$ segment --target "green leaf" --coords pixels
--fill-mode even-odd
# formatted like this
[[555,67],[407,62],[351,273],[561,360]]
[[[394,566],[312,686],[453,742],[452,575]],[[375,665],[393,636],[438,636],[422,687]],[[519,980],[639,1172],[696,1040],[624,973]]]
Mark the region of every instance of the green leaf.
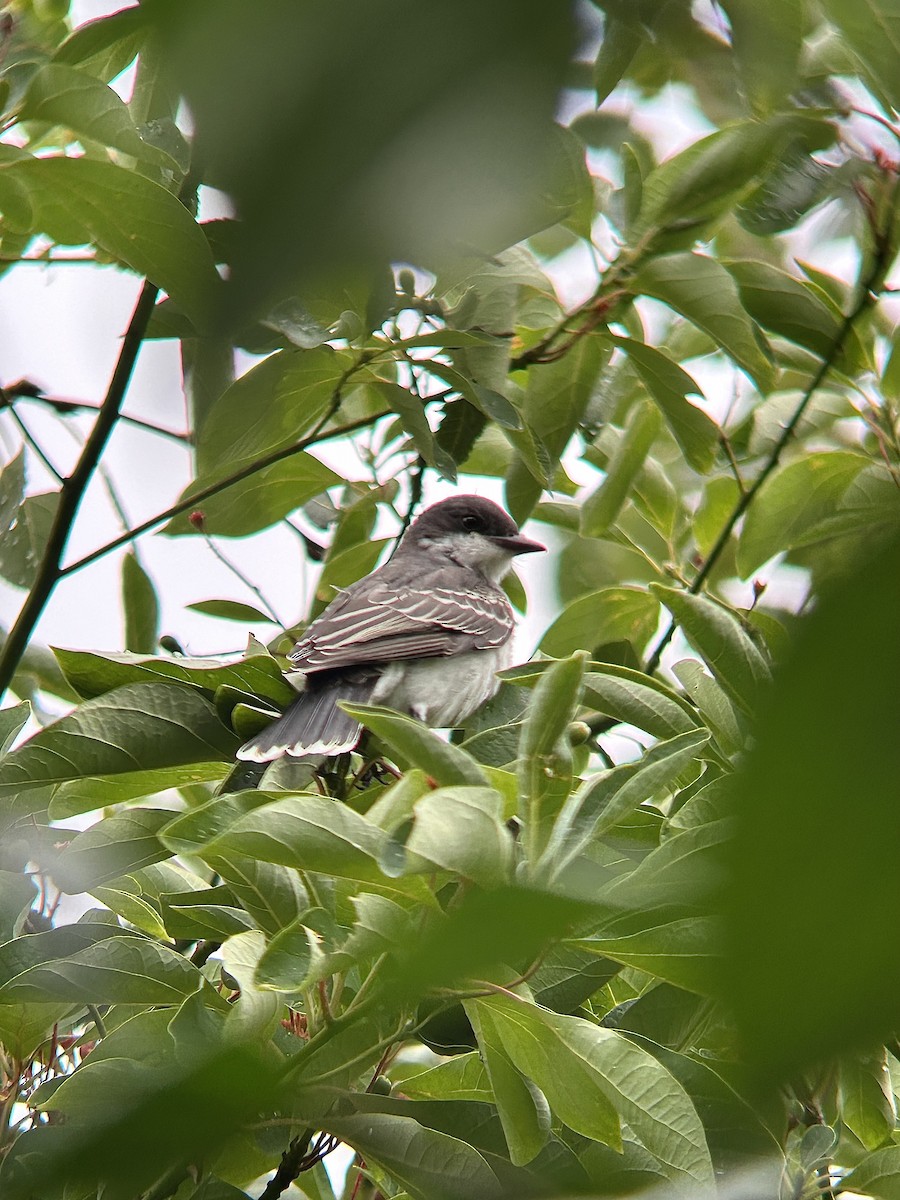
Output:
[[201,330],[209,327],[214,299],[220,284],[209,246],[198,225],[174,195],[145,177],[112,164],[83,158],[47,157],[14,164],[4,168],[27,187],[34,206],[36,226],[59,243],[69,245],[92,243],[166,291]]
[[122,561],[122,588],[125,623],[125,645],[128,650],[139,653],[151,654],[156,647],[159,630],[159,603],[153,583],[133,552],[127,552]]
[[328,1131],[336,1134],[365,1158],[383,1166],[414,1200],[470,1200],[476,1196],[481,1200],[499,1200],[503,1193],[500,1183],[487,1162],[478,1151],[463,1141],[419,1124],[412,1116],[367,1111],[350,1116],[329,1115],[323,1122]]
[[704,596],[694,596],[680,590],[651,583],[650,588],[668,609],[729,696],[745,711],[752,713],[763,687],[771,678],[770,669],[761,652],[733,614]]
[[210,659],[151,657],[130,654],[98,653],[56,649],[54,653],[67,679],[80,695],[91,698],[130,683],[171,680],[200,689],[212,698],[220,687],[229,686],[267,698],[280,705],[288,705],[296,696],[296,691],[287,682],[276,660],[266,653],[252,653],[240,661],[227,663]]
[[585,681],[584,703],[617,720],[633,725],[657,738],[664,740],[696,728],[698,723],[695,711],[683,698],[656,679],[624,667],[592,663],[588,665]]
[[849,1174],[843,1177],[841,1185],[843,1190],[881,1200],[900,1200],[900,1146],[891,1145],[875,1151],[863,1158]]
[[867,1150],[875,1150],[889,1139],[895,1130],[897,1113],[886,1049],[877,1052],[846,1058],[840,1066],[841,1117]]
[[273,623],[273,618],[252,605],[228,599],[210,599],[189,604],[185,606],[188,610],[198,612],[205,615],[246,624],[264,622],[269,624]]
[[[900,831],[900,813],[896,801],[900,764],[900,741],[897,737],[896,663],[900,657],[900,635],[892,605],[900,572],[900,537],[862,538],[857,557],[820,597],[812,614],[804,619],[790,663],[783,668],[758,718],[755,740],[740,774],[736,809],[740,817],[729,862],[725,864],[730,939],[725,988],[747,1038],[748,1060],[778,1078],[804,1064],[877,1043],[895,1027],[900,968],[897,957],[884,951],[884,921],[900,909],[900,878],[895,870],[894,851]],[[821,857],[837,852],[842,888],[818,894],[815,921],[810,921],[803,899],[821,880]],[[823,960],[841,962],[842,987],[822,990],[815,972]],[[766,929],[765,947],[758,937]]]
[[[242,537],[270,527],[331,486],[340,482],[342,478],[310,454],[298,452],[289,457],[253,472],[213,495],[197,501],[197,510],[202,514],[204,532],[220,536]],[[201,493],[205,488],[222,482],[223,474],[221,467],[207,475],[200,474],[181,494],[178,502],[184,502]],[[185,511],[172,518],[160,531],[167,536],[195,535],[199,532],[191,522],[191,514]]]
[[53,62],[79,67],[107,83],[129,66],[144,45],[146,38],[146,16],[139,7],[129,7],[80,25],[54,50]]
[[231,759],[238,745],[235,737],[220,722],[213,706],[194,690],[173,684],[148,683],[128,685],[89,701],[34,736],[0,762],[0,796],[8,797],[15,809],[29,810],[28,792],[55,784],[89,775],[116,775],[121,777],[169,766]]
[[254,978],[257,988],[286,992],[295,992],[302,988],[307,978],[312,960],[312,945],[316,936],[299,922],[295,925],[289,926],[278,933],[270,940],[258,962]]
[[505,1049],[489,1008],[470,1001],[465,1007],[477,1039],[493,1099],[497,1107],[511,1160],[516,1165],[523,1165],[533,1160],[545,1145],[550,1133],[550,1114],[543,1096],[515,1067]]
[[265,933],[274,934],[287,927],[309,907],[310,899],[297,871],[289,867],[256,859],[221,847],[217,856],[210,855],[210,865],[227,883],[231,891],[246,912]]
[[154,942],[134,936],[116,936],[90,945],[63,958],[57,958],[24,970],[0,986],[0,1003],[57,999],[78,1003],[107,1004],[176,1004],[203,985],[203,978],[197,969],[184,957]]
[[697,1196],[715,1195],[713,1171],[702,1123],[686,1091],[656,1059],[621,1035],[577,1017],[562,1016],[509,997],[499,996],[473,1002],[489,1010],[508,1054],[517,1067],[541,1088],[558,1117],[579,1133],[617,1148],[621,1146],[619,1120],[624,1120],[641,1143],[659,1160],[667,1179],[685,1186],[689,1181]]
[[437,443],[426,416],[423,400],[398,384],[384,381],[377,381],[367,385],[381,400],[384,406],[396,413],[404,430],[410,437],[417,451],[426,464],[436,469],[441,477],[456,482],[456,466],[453,460]]
[[719,436],[718,427],[707,414],[687,400],[688,395],[702,396],[702,391],[692,378],[663,353],[655,348],[628,338],[616,337],[614,341],[619,348],[625,351],[691,465],[699,472],[704,473],[710,470],[715,459]]
[[897,77],[896,64],[900,49],[900,14],[891,0],[861,0],[860,4],[848,0],[823,0],[823,9],[827,17],[839,30],[864,67],[864,78],[873,82],[877,91],[883,91],[895,109],[900,109],[900,85]]
[[341,374],[352,362],[347,354],[335,352],[327,345],[310,350],[283,350],[266,358],[234,382],[210,407],[197,434],[197,455],[198,475],[212,479],[226,475],[236,467],[294,443],[326,413]]
[[755,113],[764,116],[779,109],[798,81],[799,60],[804,30],[804,8],[801,0],[723,0],[722,4],[732,27],[732,44],[743,81]]
[[650,296],[666,304],[709,335],[724,352],[753,379],[762,392],[769,392],[775,380],[772,363],[760,346],[761,338],[741,304],[737,288],[729,272],[714,259],[698,254],[672,254],[643,263],[629,284],[634,294]]
[[56,884],[65,892],[72,894],[86,891],[169,856],[169,852],[156,835],[171,819],[171,811],[162,809],[134,808],[110,816],[75,836],[49,866]]
[[490,1081],[481,1057],[476,1050],[468,1054],[457,1055],[403,1080],[403,1093],[414,1099],[465,1100],[490,1103],[493,1099]]
[[86,776],[65,781],[55,787],[47,810],[52,820],[61,820],[83,813],[163,792],[171,788],[180,788],[208,782],[218,782],[228,776],[229,764],[222,761],[209,762],[196,762],[187,764],[107,776]]
[[509,882],[513,859],[513,839],[503,820],[504,808],[502,797],[492,789],[475,787],[444,787],[427,793],[414,805],[414,823],[406,845],[406,850],[486,888]]
[[31,715],[31,705],[27,700],[0,710],[0,755],[5,754],[29,719]]
[[827,357],[840,337],[843,324],[840,315],[819,288],[769,263],[745,259],[723,261],[724,265],[737,283],[742,303],[750,315],[765,328],[812,351],[821,358]]
[[670,837],[648,855],[632,871],[602,882],[592,890],[596,906],[592,934],[571,940],[573,945],[663,979],[681,988],[704,995],[716,994],[721,988],[724,941],[720,897],[716,892],[722,878],[722,847],[732,832],[730,821],[720,820]]
[[378,864],[385,838],[384,833],[346,806],[322,797],[299,794],[282,800],[275,792],[268,797],[272,801],[241,816],[200,851],[203,857],[235,853],[268,862],[370,882],[386,882]]
[[625,764],[591,776],[567,802],[555,825],[541,862],[543,869],[557,876],[594,841],[609,831],[641,804],[662,792],[672,792],[679,777],[697,758],[708,738],[707,730],[694,729],[652,746],[637,762]]
[[736,711],[723,688],[707,674],[701,663],[692,658],[673,664],[673,673],[691,698],[725,754],[733,754],[742,749],[746,740]]
[[0,870],[0,942],[5,942],[19,935],[26,916],[37,896],[37,888],[33,879],[26,875],[15,871]]
[[581,511],[581,534],[586,537],[597,537],[602,535],[616,519],[626,500],[658,433],[659,422],[657,413],[647,405],[637,404],[629,415],[628,424],[606,466],[605,478],[601,485],[585,499]]
[[425,770],[438,784],[483,787],[488,782],[480,766],[465,752],[445,741],[419,722],[378,706],[341,704],[340,707],[357,719],[381,739],[408,764]]
[[19,115],[22,120],[46,122],[68,128],[80,139],[98,142],[141,160],[172,170],[178,168],[175,160],[161,149],[143,139],[127,106],[113,90],[92,75],[56,60],[43,66],[31,77]]
[[[13,524],[4,529],[0,541],[0,576],[16,587],[30,588],[43,555],[56,512],[59,498],[58,493],[49,492],[26,496],[18,508]],[[13,469],[10,465],[3,473],[5,477]]]
[[139,886],[130,879],[119,880],[116,887],[99,886],[92,888],[90,894],[106,907],[140,930],[159,940],[169,940],[169,935],[158,911],[141,897]]
[[608,12],[605,17],[603,35],[593,67],[593,81],[596,94],[596,106],[601,106],[619,82],[638,51],[644,43],[647,35],[637,20],[629,19],[626,12],[621,16],[617,13]]
[[744,579],[775,555],[803,544],[807,536],[820,521],[834,514],[849,486],[870,461],[863,455],[849,451],[833,451],[807,454],[773,473],[761,487],[748,511],[738,545],[737,566]]
[[517,774],[519,786],[519,810],[525,821],[526,853],[531,865],[535,865],[550,835],[554,820],[570,790],[572,781],[572,760],[570,747],[564,736],[580,698],[587,655],[581,650],[554,663],[542,675],[535,689],[520,735]]
[[498,392],[468,379],[463,373],[439,361],[429,361],[428,366],[429,372],[448,384],[482,414],[503,427],[516,430],[522,429],[522,420],[518,411],[505,396]]
[[684,150],[660,164],[644,181],[641,211],[632,237],[668,228],[687,227],[692,241],[702,232],[704,224],[716,219],[733,206],[735,200],[749,187],[755,176],[770,164],[790,129],[790,120],[777,118],[766,122],[750,121],[730,126],[692,143]]
[[589,650],[610,642],[629,641],[638,653],[657,629],[659,611],[659,601],[644,589],[628,587],[609,587],[580,597],[567,606],[543,636],[539,648],[543,653],[559,658],[577,649]]

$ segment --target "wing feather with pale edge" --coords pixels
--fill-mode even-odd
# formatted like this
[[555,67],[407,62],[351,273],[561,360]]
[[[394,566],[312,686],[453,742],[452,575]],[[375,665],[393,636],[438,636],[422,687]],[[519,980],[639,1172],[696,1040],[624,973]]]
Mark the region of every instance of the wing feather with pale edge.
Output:
[[366,580],[339,596],[311,626],[289,656],[293,665],[307,672],[409,658],[450,656],[465,650],[488,649],[503,645],[512,634],[514,622],[508,601],[500,590],[478,590],[449,586],[420,587],[391,585],[377,580]]

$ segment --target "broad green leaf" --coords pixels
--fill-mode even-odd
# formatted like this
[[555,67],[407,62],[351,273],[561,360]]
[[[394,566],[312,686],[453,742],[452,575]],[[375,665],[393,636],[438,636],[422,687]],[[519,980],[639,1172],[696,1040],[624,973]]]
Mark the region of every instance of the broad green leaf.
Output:
[[130,772],[123,775],[87,776],[68,780],[56,786],[47,809],[52,820],[61,820],[83,813],[115,805],[135,799],[154,795],[172,788],[188,787],[192,785],[223,780],[229,772],[229,764],[221,761],[199,762],[142,771]]
[[876,1150],[862,1159],[848,1175],[843,1177],[841,1182],[842,1190],[873,1198],[873,1200],[900,1200],[900,1146],[892,1145]]
[[172,815],[172,821],[160,832],[161,840],[176,854],[192,854],[221,834],[238,818],[269,802],[273,797],[269,793],[254,788],[215,796],[205,803],[192,808],[186,812]]
[[500,1183],[483,1156],[466,1142],[421,1125],[410,1116],[368,1111],[349,1116],[328,1115],[323,1121],[324,1127],[354,1148],[365,1158],[383,1166],[407,1191],[412,1200],[470,1200],[476,1196],[481,1200],[498,1200],[504,1194]]
[[678,777],[698,756],[708,738],[707,730],[694,729],[652,746],[637,762],[625,764],[590,777],[567,802],[559,816],[542,859],[542,867],[557,875],[593,841],[613,828],[636,807],[663,791],[672,791]]
[[752,182],[773,160],[789,126],[788,121],[775,119],[765,122],[747,121],[715,132],[691,144],[684,150],[660,164],[644,181],[641,208],[633,236],[645,235],[671,227],[677,229],[687,227],[694,237],[701,233],[704,225],[727,211]]
[[23,973],[41,965],[65,959],[97,943],[105,942],[120,932],[117,922],[113,925],[95,922],[77,922],[23,937],[14,938],[0,945],[0,987],[4,987]]
[[0,710],[0,755],[5,754],[29,719],[31,715],[31,705],[27,700]]
[[19,935],[22,931],[22,924],[38,894],[36,884],[28,875],[15,871],[0,869],[0,941],[5,942]]
[[572,940],[573,945],[651,974],[676,986],[703,995],[714,995],[721,987],[724,938],[723,922],[719,914],[721,903],[717,890],[722,878],[722,845],[731,835],[731,822],[717,821],[671,837],[645,857],[634,870],[599,884],[592,895],[597,905],[592,934]]
[[310,969],[312,958],[311,946],[316,936],[299,921],[277,933],[268,943],[258,962],[255,973],[255,983],[258,988],[286,992],[295,992],[303,987]]
[[607,464],[605,478],[598,488],[585,499],[581,512],[581,532],[584,537],[601,537],[615,520],[627,499],[636,478],[658,433],[659,424],[657,412],[645,405],[639,404],[632,410],[625,430]]
[[[0,576],[16,587],[30,588],[43,555],[55,516],[58,503],[58,493],[50,492],[27,495],[19,506],[12,524],[4,528],[0,537]],[[15,471],[11,464],[4,472],[4,477]]]
[[635,294],[650,296],[666,304],[709,335],[724,352],[753,379],[762,392],[769,392],[774,381],[773,365],[761,347],[762,339],[742,306],[736,284],[726,269],[714,259],[700,254],[673,254],[644,263],[628,285]]
[[177,893],[162,894],[160,904],[166,932],[169,937],[194,940],[203,938],[220,941],[254,927],[252,917],[235,903],[235,898],[230,888],[223,884],[216,887]]
[[673,664],[672,671],[687,694],[691,698],[725,754],[734,754],[742,748],[746,740],[746,735],[742,730],[737,711],[723,688],[706,673],[702,664],[694,659],[687,659]]
[[740,489],[735,478],[729,475],[711,479],[707,482],[699,505],[693,516],[693,531],[699,552],[704,556],[708,554],[717,541],[726,524],[730,519],[740,499]]
[[[207,534],[234,537],[242,537],[270,527],[328,488],[340,482],[341,478],[312,455],[300,452],[252,473],[211,496],[197,501],[197,511],[202,514],[203,528]],[[225,475],[220,466],[206,475],[200,474],[179,497],[179,503],[200,495],[205,488],[221,483]],[[191,513],[185,511],[171,519],[160,531],[169,536],[197,535],[198,531],[191,521]]]
[[614,343],[625,352],[662,414],[672,433],[691,465],[703,474],[712,468],[718,444],[719,430],[707,413],[686,399],[690,395],[702,396],[701,389],[687,373],[658,349],[628,338],[616,337]]
[[832,451],[808,454],[777,470],[766,480],[748,511],[738,545],[737,564],[742,577],[747,578],[774,555],[803,544],[806,536],[818,523],[834,514],[845,492],[870,461],[863,455],[849,451]]
[[236,739],[220,722],[213,706],[194,689],[164,682],[127,685],[89,701],[34,736],[0,762],[0,796],[9,797],[13,806],[28,808],[28,791],[90,775],[116,775],[122,777],[145,771],[179,765],[231,759],[237,746]]
[[480,766],[465,752],[445,741],[419,722],[378,706],[342,704],[341,707],[362,723],[387,744],[391,751],[397,753],[409,764],[426,771],[438,784],[483,787],[487,780]]
[[490,1081],[483,1062],[477,1050],[467,1054],[457,1055],[403,1080],[402,1092],[414,1099],[465,1100],[490,1103],[493,1099]]
[[702,1123],[689,1097],[677,1080],[653,1057],[621,1035],[577,1017],[562,1016],[512,998],[499,996],[474,1002],[489,1010],[505,1047],[515,1065],[538,1084],[559,1117],[578,1132],[615,1147],[620,1145],[619,1120],[624,1120],[641,1143],[659,1160],[668,1179],[682,1186],[690,1182],[696,1196],[712,1196],[715,1190],[712,1166]]
[[171,811],[162,809],[132,808],[110,816],[75,836],[49,866],[57,886],[67,893],[84,892],[169,856],[169,852],[157,837],[158,831],[171,820]]
[[686,592],[652,583],[651,589],[668,609],[729,696],[745,711],[752,713],[764,685],[770,681],[771,673],[768,664],[755,643],[734,615],[707,597],[690,595]]
[[141,897],[139,887],[129,879],[117,881],[117,887],[96,886],[91,889],[90,894],[106,907],[132,925],[156,939],[165,941],[171,938],[158,911],[148,902]]
[[222,847],[218,854],[209,856],[209,862],[215,872],[224,880],[249,917],[267,934],[273,934],[288,926],[309,907],[309,895],[297,871],[291,867],[254,858]]
[[271,616],[249,604],[228,599],[210,599],[189,604],[185,606],[188,610],[198,612],[204,615],[240,622],[246,624],[263,622],[271,624],[273,620]]
[[280,705],[288,705],[296,696],[296,692],[287,682],[276,660],[266,653],[251,653],[241,661],[224,662],[206,658],[152,657],[131,654],[99,653],[58,649],[54,653],[68,681],[81,696],[92,698],[127,684],[165,680],[176,681],[202,690],[212,698],[219,687],[228,686],[265,697]]
[[31,77],[19,115],[22,120],[44,122],[69,128],[79,139],[98,142],[141,160],[172,170],[177,168],[177,163],[166,153],[142,137],[127,106],[111,88],[91,74],[56,60],[43,66]]
[[138,653],[152,654],[156,647],[159,630],[159,603],[153,583],[133,552],[127,552],[122,561],[122,588],[125,623],[125,649]]
[[644,44],[647,34],[637,20],[628,18],[626,9],[621,15],[617,12],[607,12],[605,16],[603,35],[593,67],[593,78],[597,106],[601,106],[619,82],[639,49]]
[[505,1049],[489,1008],[470,1001],[464,1006],[476,1035],[481,1056],[501,1122],[511,1161],[518,1166],[531,1162],[547,1142],[550,1131],[550,1114],[545,1099],[533,1084],[529,1084],[512,1062]]
[[845,1058],[840,1065],[840,1090],[842,1118],[867,1150],[875,1150],[889,1139],[895,1130],[897,1117],[896,1105],[887,1058],[887,1051],[883,1048],[876,1052]]
[[900,88],[895,67],[900,50],[900,13],[891,0],[861,0],[860,4],[848,0],[823,0],[823,8],[827,17],[837,28],[863,65],[865,80],[873,82],[876,90],[883,91],[895,109],[900,108]]
[[115,936],[86,947],[63,958],[51,960],[23,971],[0,987],[0,1002],[45,1001],[52,998],[74,1002],[98,1004],[176,1004],[203,985],[203,978],[197,969],[184,957],[150,940],[133,936]]
[[486,888],[508,882],[513,862],[513,839],[503,820],[503,799],[494,789],[469,787],[445,787],[427,793],[414,805],[414,823],[405,847],[408,851]]
[[82,158],[48,157],[15,164],[5,168],[26,186],[35,208],[36,226],[56,241],[66,245],[92,243],[165,290],[191,318],[198,330],[209,327],[214,299],[220,284],[207,241],[181,202],[164,188],[139,174],[111,164]]
[[302,794],[283,799],[277,799],[240,817],[200,851],[204,858],[237,853],[268,862],[365,881],[386,882],[377,862],[384,842],[384,833],[346,806],[326,798]]
[[696,728],[698,723],[696,712],[682,697],[657,680],[625,667],[591,663],[585,676],[584,703],[602,713],[643,730],[653,736],[664,740]]
[[826,300],[825,294],[813,285],[769,263],[745,259],[725,260],[724,265],[737,283],[742,302],[750,315],[765,328],[803,346],[823,358],[831,352],[841,333],[843,321]]
[[732,43],[745,88],[751,101],[754,112],[764,117],[779,110],[798,82],[799,62],[804,30],[804,8],[801,0],[723,0],[723,7],[731,23]]
[[[758,717],[755,739],[741,770],[736,805],[739,820],[726,873],[729,955],[724,984],[747,1040],[749,1061],[774,1077],[826,1056],[868,1048],[893,1030],[900,964],[884,947],[884,921],[900,909],[900,880],[894,868],[894,849],[900,829],[896,796],[900,767],[896,675],[900,637],[891,602],[900,573],[900,538],[861,537],[856,556],[823,593],[811,615],[804,618],[791,661],[783,667]],[[820,893],[813,923],[803,909],[803,899],[820,879],[821,856],[836,853],[842,885],[837,894]],[[841,964],[842,987],[821,990],[814,973],[824,958]],[[759,942],[759,929],[766,929],[765,947]]]
[[146,38],[146,16],[139,7],[128,7],[100,18],[82,23],[55,49],[53,62],[79,67],[107,83],[119,74],[132,62],[143,46]]
[[543,653],[559,658],[579,648],[589,650],[609,642],[629,641],[638,653],[655,631],[658,623],[659,604],[656,598],[643,589],[627,587],[610,587],[580,597],[565,608],[543,636],[539,648]]

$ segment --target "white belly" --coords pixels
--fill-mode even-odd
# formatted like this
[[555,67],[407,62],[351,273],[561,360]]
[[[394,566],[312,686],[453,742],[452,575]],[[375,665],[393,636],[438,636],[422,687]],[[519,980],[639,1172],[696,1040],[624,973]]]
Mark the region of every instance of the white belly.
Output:
[[483,703],[495,694],[499,686],[495,673],[512,664],[512,638],[504,644],[497,648],[452,656],[394,663],[386,668],[373,694],[372,701],[409,713],[429,726],[437,728],[451,728],[459,725]]

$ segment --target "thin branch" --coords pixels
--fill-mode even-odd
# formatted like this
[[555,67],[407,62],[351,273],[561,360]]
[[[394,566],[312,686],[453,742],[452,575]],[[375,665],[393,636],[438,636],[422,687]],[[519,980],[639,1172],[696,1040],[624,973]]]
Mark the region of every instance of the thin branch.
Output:
[[[99,413],[100,406],[83,401],[47,396],[27,380],[22,380],[15,384],[7,386],[0,399],[0,403],[8,404],[10,399],[19,399],[42,404],[54,410],[58,415],[63,416],[79,412]],[[181,444],[190,444],[192,439],[190,434],[170,430],[143,419],[120,413],[119,422],[177,441]]]
[[[859,281],[857,298],[851,310],[845,317],[827,353],[812,377],[790,419],[787,423],[756,479],[739,497],[709,553],[687,591],[693,596],[699,593],[727,546],[734,528],[779,463],[782,453],[792,438],[810,403],[834,365],[859,317],[874,303],[876,298],[872,289],[885,267],[885,260],[890,251],[891,236],[883,236],[877,240],[877,251],[865,278]],[[648,675],[653,675],[658,668],[664,651],[674,635],[678,623],[672,619],[648,660],[645,670]]]
[[315,443],[342,436],[373,424],[384,416],[390,415],[390,410],[385,410],[324,433],[320,430],[334,414],[329,411],[307,437],[289,446],[259,459],[215,484],[209,486],[157,514],[81,558],[60,569],[60,577],[64,577],[96,561],[175,516],[195,508],[206,500],[273,464],[279,462],[305,450]]
[[34,629],[62,573],[60,563],[86,490],[117,421],[126,391],[160,288],[155,284],[145,280],[123,341],[118,360],[104,401],[73,472],[63,483],[49,536],[30,591],[0,653],[0,697],[5,692],[14,675]]
[[291,1185],[303,1169],[303,1163],[309,1152],[309,1144],[314,1132],[314,1128],[308,1127],[292,1141],[288,1148],[283,1154],[279,1166],[261,1194],[259,1200],[277,1200]]
[[64,476],[55,466],[30,431],[20,416],[10,403],[8,409],[10,415],[20,432],[23,439],[40,461],[48,472],[61,484],[64,482]]

